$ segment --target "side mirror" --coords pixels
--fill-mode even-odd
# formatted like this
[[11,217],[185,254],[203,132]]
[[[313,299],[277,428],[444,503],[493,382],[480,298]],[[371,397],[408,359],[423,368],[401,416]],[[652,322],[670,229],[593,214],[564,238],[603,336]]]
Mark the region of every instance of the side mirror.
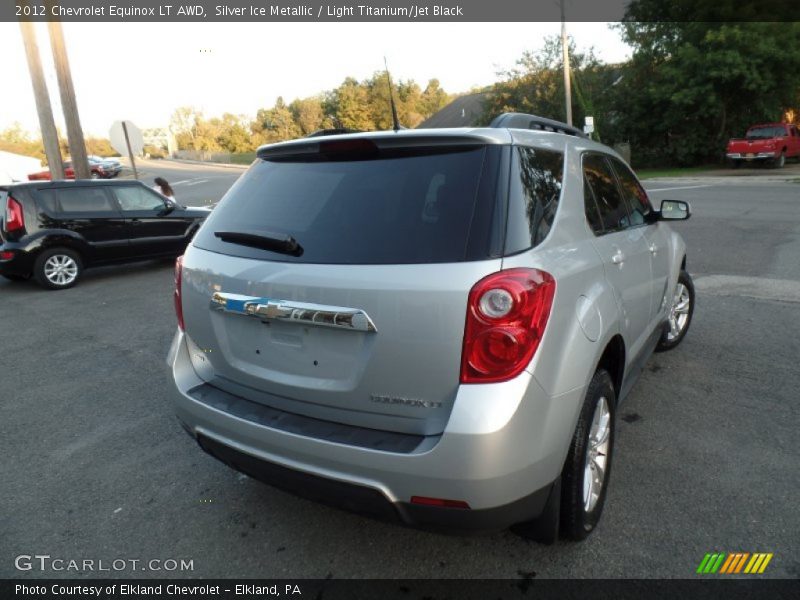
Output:
[[662,200],[661,205],[659,220],[686,220],[690,218],[691,214],[691,208],[688,202],[676,200]]
[[165,199],[164,204],[162,209],[157,212],[158,216],[165,216],[169,214],[175,210],[176,206],[169,201]]

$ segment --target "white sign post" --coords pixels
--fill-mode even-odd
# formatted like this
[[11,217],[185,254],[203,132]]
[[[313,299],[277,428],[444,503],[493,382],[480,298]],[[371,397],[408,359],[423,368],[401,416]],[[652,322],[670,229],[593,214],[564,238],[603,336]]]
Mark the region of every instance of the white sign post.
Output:
[[586,116],[585,119],[584,131],[587,135],[591,135],[594,130],[594,120],[593,116]]
[[115,121],[109,131],[109,139],[112,146],[115,150],[121,154],[127,153],[130,159],[135,178],[138,179],[138,174],[135,163],[134,154],[139,154],[143,151],[144,145],[143,134],[131,121]]

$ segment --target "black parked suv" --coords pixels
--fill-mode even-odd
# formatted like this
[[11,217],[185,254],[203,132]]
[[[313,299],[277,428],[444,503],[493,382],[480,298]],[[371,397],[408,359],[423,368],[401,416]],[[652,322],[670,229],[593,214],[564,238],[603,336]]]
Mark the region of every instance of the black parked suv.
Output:
[[180,255],[210,210],[206,208],[189,208],[178,205],[138,181],[82,180],[28,183],[0,186],[0,204],[5,210],[0,216],[0,275],[10,280],[25,280],[32,276],[46,289],[63,289],[75,285],[85,268],[105,264]]

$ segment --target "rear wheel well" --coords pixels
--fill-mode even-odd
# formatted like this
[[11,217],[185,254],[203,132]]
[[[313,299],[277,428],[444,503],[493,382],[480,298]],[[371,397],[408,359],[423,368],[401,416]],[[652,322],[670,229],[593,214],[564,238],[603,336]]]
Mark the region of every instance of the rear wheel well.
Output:
[[681,263],[681,270],[684,271],[686,270],[686,261],[687,259],[685,254],[684,256]]
[[49,250],[58,249],[66,249],[76,253],[81,259],[84,266],[89,262],[88,255],[85,245],[69,237],[53,240],[49,243],[40,247],[38,250],[37,255]]
[[623,340],[620,335],[615,335],[608,343],[598,363],[598,369],[603,368],[610,374],[614,387],[617,399],[619,399],[624,374],[625,356],[625,349]]

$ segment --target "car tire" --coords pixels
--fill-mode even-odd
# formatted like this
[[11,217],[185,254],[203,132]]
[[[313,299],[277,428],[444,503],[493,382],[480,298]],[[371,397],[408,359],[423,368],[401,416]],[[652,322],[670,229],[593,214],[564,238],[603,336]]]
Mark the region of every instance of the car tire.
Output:
[[695,292],[692,279],[688,272],[681,270],[674,290],[669,301],[668,316],[662,335],[654,351],[659,352],[671,350],[679,345],[687,333],[691,323],[695,302]]
[[10,281],[17,282],[28,281],[26,280],[30,279],[30,275],[26,276],[13,274],[3,274],[2,276],[6,279]]
[[46,289],[66,289],[75,285],[83,273],[83,265],[79,253],[66,248],[53,248],[41,252],[34,263],[33,275],[39,285]]
[[785,152],[781,152],[780,156],[774,160],[774,167],[777,169],[783,168],[785,165],[786,159]]
[[585,539],[595,528],[602,514],[610,476],[615,436],[615,420],[616,394],[611,377],[605,369],[598,369],[589,384],[561,477],[560,533],[562,537],[576,541]]

